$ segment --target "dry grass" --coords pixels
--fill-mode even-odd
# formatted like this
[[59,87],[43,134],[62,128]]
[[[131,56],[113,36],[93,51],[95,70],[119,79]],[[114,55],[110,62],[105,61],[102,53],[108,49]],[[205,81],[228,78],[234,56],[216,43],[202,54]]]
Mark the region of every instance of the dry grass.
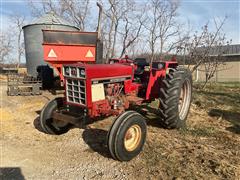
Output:
[[[147,168],[149,173],[148,177],[153,178],[156,176],[165,179],[179,178],[190,179],[238,179],[240,176],[240,128],[239,124],[240,120],[240,86],[237,84],[216,84],[208,86],[205,90],[199,90],[195,86],[193,96],[193,101],[188,119],[188,125],[187,129],[178,131],[176,130],[167,130],[161,129],[157,126],[158,122],[149,122],[150,127],[148,130],[148,139],[143,156],[144,160],[144,164]],[[154,114],[147,117],[154,118]],[[150,106],[156,106],[156,103]]]
[[[125,163],[117,162],[110,158],[105,142],[106,131],[103,131],[104,127],[109,126],[113,119],[109,118],[104,120],[93,123],[90,128],[83,130],[76,128],[65,134],[60,136],[52,136],[44,134],[37,129],[37,119],[39,112],[48,99],[54,97],[45,91],[42,96],[16,97],[8,97],[3,92],[3,107],[0,107],[0,113],[4,118],[2,122],[3,125],[1,131],[3,135],[4,151],[4,162],[3,166],[16,166],[16,162],[22,169],[26,179],[81,179],[85,176],[87,180],[92,177],[106,179],[198,179],[239,179],[240,175],[240,129],[239,125],[240,101],[240,86],[237,84],[216,84],[207,87],[205,91],[194,88],[193,101],[187,122],[188,128],[184,130],[167,130],[162,128],[159,124],[158,118],[152,111],[144,114],[147,119],[148,127],[147,141],[141,154],[136,158],[129,162]],[[157,106],[156,101],[150,106]]]
[[193,95],[193,104],[195,104],[198,108],[206,111],[210,117],[213,117],[218,119],[219,120],[223,119],[229,122],[234,126],[239,126],[240,128],[240,83],[219,83],[221,84],[216,84],[207,86],[206,90],[202,90],[196,89]]

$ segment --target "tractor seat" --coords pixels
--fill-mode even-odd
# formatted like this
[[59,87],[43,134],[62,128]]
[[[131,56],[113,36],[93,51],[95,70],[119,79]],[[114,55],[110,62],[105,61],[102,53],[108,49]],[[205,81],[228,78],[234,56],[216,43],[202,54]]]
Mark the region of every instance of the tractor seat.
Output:
[[145,66],[149,66],[149,64],[145,58],[137,58],[134,60],[134,64],[137,65],[137,70],[135,72],[136,75],[140,75],[143,74]]

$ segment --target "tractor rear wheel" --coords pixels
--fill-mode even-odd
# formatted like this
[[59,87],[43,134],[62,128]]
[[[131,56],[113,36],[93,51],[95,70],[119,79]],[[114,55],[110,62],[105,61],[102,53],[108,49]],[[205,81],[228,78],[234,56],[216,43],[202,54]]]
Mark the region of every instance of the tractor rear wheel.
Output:
[[159,112],[162,124],[165,128],[171,129],[176,128],[184,128],[186,125],[186,121],[190,107],[192,95],[192,78],[190,70],[186,68],[182,67],[179,67],[175,69],[170,69],[162,83],[160,90],[160,100],[159,98],[160,103]]
[[61,109],[62,107],[63,109],[63,98],[59,97],[48,102],[43,108],[40,115],[40,125],[42,129],[43,129],[45,133],[50,134],[59,135],[65,133],[69,130],[72,125],[68,123],[62,121],[56,120],[52,118],[52,113]]
[[122,114],[117,118],[116,119],[112,125],[108,133],[108,138],[107,140],[108,144],[108,148],[113,158],[118,160],[121,161],[128,161],[135,157],[141,152],[145,142],[147,129],[146,127],[146,123],[143,117],[138,113],[134,111],[127,111]]

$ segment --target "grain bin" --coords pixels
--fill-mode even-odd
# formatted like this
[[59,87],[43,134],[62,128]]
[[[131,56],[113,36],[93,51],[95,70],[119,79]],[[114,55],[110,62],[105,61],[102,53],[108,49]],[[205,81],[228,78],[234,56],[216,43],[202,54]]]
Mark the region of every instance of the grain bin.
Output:
[[46,65],[46,62],[44,62],[43,57],[43,47],[42,49],[43,38],[42,29],[60,30],[73,31],[80,30],[63,19],[51,12],[37,19],[31,23],[23,27],[24,37],[25,48],[26,60],[27,72],[28,74],[33,76],[37,76],[37,67],[39,66]]

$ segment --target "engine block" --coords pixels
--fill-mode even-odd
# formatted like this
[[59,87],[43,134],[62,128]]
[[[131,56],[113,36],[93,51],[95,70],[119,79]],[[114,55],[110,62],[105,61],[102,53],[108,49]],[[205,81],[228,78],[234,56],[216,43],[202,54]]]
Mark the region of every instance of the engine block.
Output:
[[136,90],[136,88],[131,88],[133,78],[133,66],[129,65],[129,66],[118,64],[114,65],[106,64],[77,64],[73,65],[65,65],[63,68],[63,72],[65,83],[65,89],[66,91],[65,96],[66,104],[78,106],[87,109],[89,117],[94,117],[102,115],[120,114],[124,109],[128,108],[129,104],[125,96],[131,92]]

